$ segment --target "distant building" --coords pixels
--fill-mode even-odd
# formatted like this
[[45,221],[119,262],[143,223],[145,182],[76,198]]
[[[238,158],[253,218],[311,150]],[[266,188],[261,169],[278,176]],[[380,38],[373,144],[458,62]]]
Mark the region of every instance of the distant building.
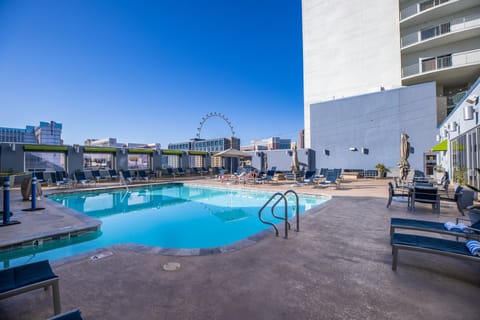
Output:
[[29,125],[24,129],[12,128],[0,128],[0,142],[13,143],[43,144],[56,145],[62,145],[63,141],[61,138],[62,128],[62,124],[52,121],[48,122],[41,122],[37,127]]
[[136,148],[155,149],[159,150],[162,146],[158,143],[151,144],[139,143],[119,143],[116,138],[103,138],[101,139],[88,139],[84,141],[84,145],[86,146],[103,147],[113,147],[120,148],[124,147],[131,148]]
[[197,151],[214,152],[218,152],[226,150],[231,148],[239,150],[240,148],[240,139],[233,137],[229,138],[202,139],[199,138],[191,139],[190,142],[186,142],[172,143],[168,144],[168,149],[173,150],[179,150],[188,151],[192,150]]
[[290,149],[291,147],[291,143],[292,143],[291,139],[282,139],[279,137],[272,137],[270,138],[265,139],[253,140],[251,141],[250,146],[242,147],[243,152],[244,151],[249,151],[270,150],[275,150]]
[[35,135],[39,144],[58,145],[64,144],[61,138],[62,128],[62,124],[53,121],[48,122],[40,122],[39,126],[35,128]]
[[[192,139],[188,142],[171,143],[167,146],[169,150],[196,151],[212,152],[214,153],[223,151],[231,148],[234,149],[240,150],[240,139],[233,137],[228,138],[224,138],[206,139],[196,138]],[[232,165],[236,167],[237,163],[236,159],[232,162],[225,163],[222,158],[216,157],[212,157],[210,165],[213,167],[228,167],[232,166]],[[199,166],[199,159],[193,159],[189,166]]]
[[303,129],[301,130],[300,130],[297,141],[297,147],[300,149],[304,149],[305,147],[305,130]]

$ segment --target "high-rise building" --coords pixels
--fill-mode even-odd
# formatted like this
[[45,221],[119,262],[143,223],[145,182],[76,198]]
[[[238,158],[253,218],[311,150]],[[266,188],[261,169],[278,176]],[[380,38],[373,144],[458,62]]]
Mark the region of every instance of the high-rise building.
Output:
[[[480,0],[370,0],[366,2],[352,1],[302,0],[304,89],[305,147],[317,150],[317,165],[325,154],[333,155],[332,150],[371,150],[362,157],[355,156],[355,151],[341,155],[349,165],[360,164],[371,165],[374,161],[372,152],[382,152],[375,155],[377,160],[393,163],[394,146],[401,133],[407,131],[416,145],[416,153],[410,157],[417,166],[428,145],[435,142],[431,133],[446,117],[455,104],[480,75]],[[337,112],[327,108],[338,108]],[[422,125],[412,126],[414,122]]]
[[432,81],[436,81],[438,124],[444,120],[447,115],[462,98],[480,74],[480,0],[424,0],[408,1],[404,0],[399,2],[399,20],[402,85],[412,85]]
[[11,128],[0,128],[0,142],[17,143],[42,144],[60,145],[64,144],[61,138],[62,128],[62,124],[52,121],[48,122],[40,122],[39,126],[32,126],[28,125],[25,129]]
[[[305,117],[308,121],[310,104],[363,94],[396,87],[435,81],[437,94],[437,123],[438,125],[474,82],[480,73],[480,2],[476,0],[369,0],[368,5],[361,1],[338,0],[334,2],[323,0],[302,0],[303,31]],[[306,145],[309,145],[309,127],[306,127]]]
[[39,126],[35,128],[35,135],[39,144],[58,145],[64,144],[61,138],[62,128],[62,124],[58,123],[54,121],[48,122],[40,122]]
[[8,128],[4,127],[0,128],[0,142],[15,143],[30,143],[34,144],[37,143],[35,135],[35,126],[26,126],[26,129],[12,128]]

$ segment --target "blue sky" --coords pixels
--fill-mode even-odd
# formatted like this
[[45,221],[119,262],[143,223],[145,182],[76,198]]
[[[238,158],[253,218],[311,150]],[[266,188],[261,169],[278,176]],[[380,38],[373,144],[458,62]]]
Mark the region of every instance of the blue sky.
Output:
[[[161,143],[164,149],[169,142],[187,141],[195,136],[202,117],[211,112],[223,113],[231,122],[237,135],[245,146],[253,139],[279,136],[296,140],[299,130],[303,128],[303,90],[301,12],[301,0],[159,0],[155,1],[91,0],[0,0],[0,127],[24,128],[27,124],[38,125],[39,121],[56,121],[63,124],[63,137],[66,144],[83,143],[86,138],[116,137],[121,142]],[[230,136],[230,130],[223,120],[214,117],[206,121],[201,132],[201,138]]]

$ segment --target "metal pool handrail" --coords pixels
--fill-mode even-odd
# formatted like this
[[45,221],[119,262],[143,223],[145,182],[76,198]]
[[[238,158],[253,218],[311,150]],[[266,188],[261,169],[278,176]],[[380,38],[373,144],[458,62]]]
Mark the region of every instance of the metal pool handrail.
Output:
[[[293,193],[296,197],[296,221],[297,227],[296,231],[299,232],[299,200],[298,195],[294,190],[289,190],[284,193],[277,192],[270,197],[262,207],[259,211],[258,215],[261,222],[265,224],[271,225],[275,230],[277,236],[279,235],[279,231],[275,224],[264,220],[262,217],[262,212],[274,199],[278,197],[278,199],[273,205],[271,210],[272,212],[272,216],[276,218],[284,221],[285,238],[288,239],[288,231],[291,227],[288,221],[288,201],[286,197],[287,193]],[[280,217],[275,215],[274,210],[278,203],[280,203],[283,198],[284,204],[284,213],[285,217]]]

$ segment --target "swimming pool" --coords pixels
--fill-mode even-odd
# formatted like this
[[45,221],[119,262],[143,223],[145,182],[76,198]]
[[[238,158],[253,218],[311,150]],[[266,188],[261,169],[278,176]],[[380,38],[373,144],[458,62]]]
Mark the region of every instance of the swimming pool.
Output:
[[[49,196],[50,199],[70,208],[102,221],[101,232],[75,238],[71,240],[56,241],[38,246],[7,252],[0,254],[0,261],[9,261],[9,266],[44,259],[54,260],[90,250],[115,244],[130,243],[149,246],[178,249],[209,248],[227,246],[272,227],[260,222],[258,218],[258,211],[273,193],[246,190],[211,188],[179,184],[170,184],[131,188],[128,192],[124,189],[58,194]],[[327,197],[301,195],[299,199],[299,213],[303,212],[326,201]],[[295,198],[289,196],[289,218],[294,214]],[[265,214],[266,220],[278,223],[270,214]],[[280,216],[284,211],[280,203],[276,211]]]

